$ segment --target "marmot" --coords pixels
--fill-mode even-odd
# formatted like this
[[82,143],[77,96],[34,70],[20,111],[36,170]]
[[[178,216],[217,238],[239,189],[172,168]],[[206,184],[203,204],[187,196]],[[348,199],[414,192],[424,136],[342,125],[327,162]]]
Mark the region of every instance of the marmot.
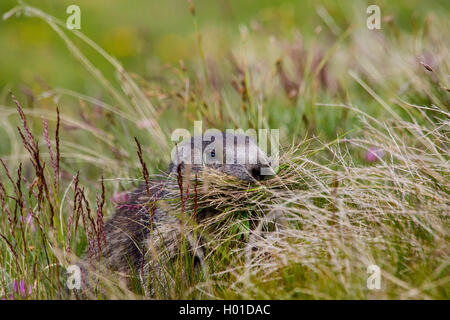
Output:
[[[149,184],[143,183],[134,191],[130,193],[128,201],[117,209],[114,215],[106,222],[104,230],[106,244],[100,249],[102,258],[93,264],[87,253],[79,264],[82,272],[82,291],[95,288],[97,280],[107,271],[111,271],[124,277],[129,280],[130,273],[140,274],[139,278],[144,288],[151,287],[162,273],[160,260],[155,257],[163,250],[168,259],[174,258],[177,253],[178,240],[180,233],[180,222],[178,217],[158,205],[158,200],[167,198],[170,194],[165,184],[167,180],[151,180]],[[257,146],[255,141],[248,135],[223,133],[221,140],[203,136],[192,138],[176,147],[167,172],[168,176],[184,174],[188,171],[197,173],[201,171],[203,166],[210,167],[249,182],[264,179],[265,175],[261,173],[262,167],[271,170],[269,157]],[[187,243],[197,264],[203,257],[203,251],[198,244],[202,242],[201,236],[192,237],[187,230]],[[201,215],[195,218],[200,220],[207,216],[215,215],[214,210],[203,210]],[[145,291],[147,295],[151,294],[151,289]]]

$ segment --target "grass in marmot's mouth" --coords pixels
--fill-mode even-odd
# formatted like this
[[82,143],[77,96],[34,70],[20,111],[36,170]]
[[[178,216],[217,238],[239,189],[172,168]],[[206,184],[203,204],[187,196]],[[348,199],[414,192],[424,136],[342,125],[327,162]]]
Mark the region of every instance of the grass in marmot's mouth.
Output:
[[[357,15],[348,18],[343,9],[325,14],[334,7],[322,6],[318,10],[327,21],[307,37],[298,31],[286,32],[289,24],[278,17],[272,21],[265,10],[263,23],[253,22],[229,42],[229,63],[224,63],[222,38],[201,27],[195,15],[193,37],[199,56],[160,72],[162,76],[129,74],[118,61],[79,31],[66,31],[65,24],[39,9],[22,3],[6,15],[10,22],[15,13],[41,19],[56,32],[73,55],[93,77],[92,81],[104,98],[46,85],[27,93],[30,105],[24,106],[25,97],[0,94],[2,115],[0,132],[9,143],[0,143],[0,298],[13,299],[64,299],[70,297],[66,289],[67,267],[75,263],[83,253],[93,254],[103,237],[104,223],[122,202],[121,197],[149,178],[167,178],[157,173],[168,166],[170,131],[180,127],[191,128],[194,120],[203,119],[209,128],[279,128],[282,149],[276,175],[270,179],[249,183],[210,169],[182,179],[181,191],[177,175],[171,175],[166,186],[173,196],[156,200],[171,213],[180,217],[185,231],[203,234],[205,254],[200,273],[195,273],[182,236],[179,256],[161,280],[171,284],[168,293],[166,284],[154,284],[150,298],[281,299],[450,299],[449,198],[449,53],[446,45],[450,38],[445,18],[437,14],[411,32],[386,21],[382,30],[371,33]],[[132,288],[116,282],[103,292],[102,298],[143,298],[146,290],[139,283],[140,273],[132,274]],[[377,266],[381,272],[381,289],[368,290],[368,266]],[[103,68],[105,60],[117,76],[107,76]],[[91,61],[91,50],[100,56],[96,64]],[[140,142],[138,155],[135,140]]]

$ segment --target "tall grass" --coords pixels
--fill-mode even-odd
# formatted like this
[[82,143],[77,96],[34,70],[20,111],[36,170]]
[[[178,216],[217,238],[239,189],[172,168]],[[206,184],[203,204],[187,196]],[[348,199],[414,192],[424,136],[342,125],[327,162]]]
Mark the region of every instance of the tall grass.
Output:
[[[170,263],[160,278],[170,283],[148,283],[149,287],[139,285],[140,274],[131,274],[135,284],[130,288],[106,278],[103,298],[141,298],[145,292],[150,298],[375,299],[449,299],[449,163],[448,159],[449,97],[448,33],[439,18],[430,19],[412,35],[387,22],[386,29],[394,34],[368,31],[355,13],[351,24],[338,26],[323,6],[318,10],[330,29],[320,30],[312,40],[297,31],[288,35],[272,32],[269,26],[256,23],[242,28],[240,38],[231,40],[227,63],[222,63],[217,40],[197,25],[195,7],[190,4],[197,35],[198,61],[173,67],[166,77],[170,86],[147,81],[136,75],[126,72],[119,62],[79,31],[67,31],[62,22],[36,8],[21,4],[4,16],[9,19],[15,13],[42,19],[60,36],[70,51],[111,97],[102,100],[66,89],[46,88],[33,97],[37,102],[34,108],[26,108],[11,94],[6,100],[9,104],[1,106],[3,127],[9,138],[9,154],[2,157],[2,173],[0,177],[0,296],[9,299],[67,299],[65,267],[74,263],[84,253],[94,256],[102,245],[104,222],[121,202],[122,192],[144,183],[168,163],[170,130],[181,126],[190,127],[195,119],[203,119],[206,127],[280,128],[283,148],[278,174],[272,179],[251,185],[206,169],[198,178],[172,182],[175,199],[165,206],[171,214],[184,217],[182,232],[201,232],[207,241],[201,244],[206,251],[200,272],[194,272],[181,237],[179,260]],[[82,52],[90,48],[109,62],[118,77],[109,80]],[[369,290],[366,286],[368,265],[378,265],[382,271],[381,290]],[[191,217],[204,208],[214,207],[222,213],[199,224],[193,223]],[[54,113],[39,107],[56,105],[62,110]]]

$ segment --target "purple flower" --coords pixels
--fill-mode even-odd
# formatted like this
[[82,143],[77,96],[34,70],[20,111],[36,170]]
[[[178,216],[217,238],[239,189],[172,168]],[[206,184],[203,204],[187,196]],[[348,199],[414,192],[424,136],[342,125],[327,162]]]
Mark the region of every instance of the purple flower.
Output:
[[18,293],[18,289],[17,280],[15,279],[13,283],[13,291],[16,293]]
[[383,149],[380,149],[375,147],[371,147],[367,150],[366,155],[366,160],[368,163],[372,163],[377,161],[381,159],[384,155],[385,153]]
[[27,218],[27,224],[30,225],[31,231],[34,232],[35,232],[35,228],[32,215],[30,214],[32,213],[28,213]]
[[23,279],[21,279],[20,282],[19,286],[20,288],[20,293],[22,297],[25,297],[26,296],[25,283]]

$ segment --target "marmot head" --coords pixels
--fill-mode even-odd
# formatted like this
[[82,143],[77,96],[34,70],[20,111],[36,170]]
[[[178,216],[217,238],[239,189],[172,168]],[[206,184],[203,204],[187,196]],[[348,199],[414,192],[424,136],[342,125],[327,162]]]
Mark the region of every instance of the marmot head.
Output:
[[271,159],[258,146],[253,138],[244,134],[225,133],[218,130],[209,130],[202,136],[194,136],[176,145],[172,152],[172,161],[169,167],[169,172],[176,172],[179,164],[184,171],[188,166],[192,172],[199,172],[205,166],[219,170],[227,174],[232,175],[246,181],[262,180],[275,174],[271,166]]

